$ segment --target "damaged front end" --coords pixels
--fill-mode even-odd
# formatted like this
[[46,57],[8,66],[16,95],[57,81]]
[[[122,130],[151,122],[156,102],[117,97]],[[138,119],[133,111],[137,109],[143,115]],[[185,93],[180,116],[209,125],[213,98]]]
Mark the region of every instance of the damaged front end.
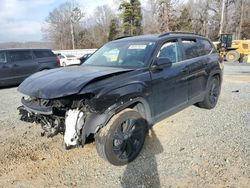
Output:
[[[18,87],[18,91],[27,97],[21,98],[22,105],[18,108],[21,116],[21,120],[28,122],[40,124],[44,132],[41,134],[49,137],[53,137],[59,133],[64,134],[64,141],[66,148],[76,147],[74,146],[84,145],[86,138],[96,134],[99,129],[103,127],[115,112],[119,105],[123,104],[123,101],[128,101],[132,96],[127,94],[135,87],[126,84],[127,89],[123,87],[120,88],[121,83],[115,83],[116,77],[126,73],[132,72],[132,69],[91,66],[76,66],[78,67],[60,68],[62,69],[44,71],[34,74],[29,77]],[[125,95],[124,99],[120,98]]]
[[87,101],[90,96],[74,96],[57,99],[52,99],[48,100],[31,97],[27,98],[21,98],[22,105],[18,109],[21,116],[20,119],[27,122],[40,124],[43,130],[42,135],[47,135],[47,137],[53,137],[59,133],[64,134],[64,138],[65,148],[68,149],[75,146],[84,145],[86,139],[84,134],[82,134],[82,129],[87,117],[90,113],[90,109],[88,108]]

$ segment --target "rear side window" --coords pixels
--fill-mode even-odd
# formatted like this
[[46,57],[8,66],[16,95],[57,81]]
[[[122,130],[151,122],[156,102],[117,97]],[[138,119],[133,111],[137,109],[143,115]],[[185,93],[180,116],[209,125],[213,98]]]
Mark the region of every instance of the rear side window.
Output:
[[0,52],[0,64],[3,63],[7,63],[6,52]]
[[50,57],[55,56],[53,52],[49,50],[35,50],[37,51],[33,51],[34,55],[38,58]]
[[200,54],[201,56],[206,55],[208,55],[213,49],[212,45],[211,44],[208,40],[202,39],[200,39]]
[[10,58],[12,62],[17,61],[21,61],[30,60],[34,59],[32,57],[31,51],[27,51],[29,50],[25,51],[11,51],[9,52]]
[[199,50],[198,43],[196,39],[182,39],[182,44],[184,52],[185,58],[186,59],[188,59],[195,58],[200,56]]

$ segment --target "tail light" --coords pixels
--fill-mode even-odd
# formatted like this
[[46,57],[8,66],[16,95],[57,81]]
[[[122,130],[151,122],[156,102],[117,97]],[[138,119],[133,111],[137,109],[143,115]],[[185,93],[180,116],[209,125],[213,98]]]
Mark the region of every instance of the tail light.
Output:
[[59,67],[60,65],[60,58],[59,60],[58,56],[56,56],[56,63]]

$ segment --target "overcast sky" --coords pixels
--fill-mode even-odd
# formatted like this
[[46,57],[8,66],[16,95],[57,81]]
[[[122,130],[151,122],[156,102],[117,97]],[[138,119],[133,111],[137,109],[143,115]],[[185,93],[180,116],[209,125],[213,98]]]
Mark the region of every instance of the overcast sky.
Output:
[[[57,7],[68,0],[0,0],[0,42],[14,42],[37,41],[41,41],[42,39],[41,27],[43,24],[45,19],[52,10]],[[100,5],[109,4],[112,8],[117,7],[113,1],[114,0],[78,0],[78,1],[87,14],[91,14],[95,7]]]

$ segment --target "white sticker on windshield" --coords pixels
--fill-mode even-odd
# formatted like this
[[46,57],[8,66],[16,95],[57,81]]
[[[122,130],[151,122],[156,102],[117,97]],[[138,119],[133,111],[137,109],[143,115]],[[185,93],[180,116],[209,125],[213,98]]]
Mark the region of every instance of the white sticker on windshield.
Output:
[[148,46],[146,45],[131,45],[130,44],[129,49],[144,49]]

